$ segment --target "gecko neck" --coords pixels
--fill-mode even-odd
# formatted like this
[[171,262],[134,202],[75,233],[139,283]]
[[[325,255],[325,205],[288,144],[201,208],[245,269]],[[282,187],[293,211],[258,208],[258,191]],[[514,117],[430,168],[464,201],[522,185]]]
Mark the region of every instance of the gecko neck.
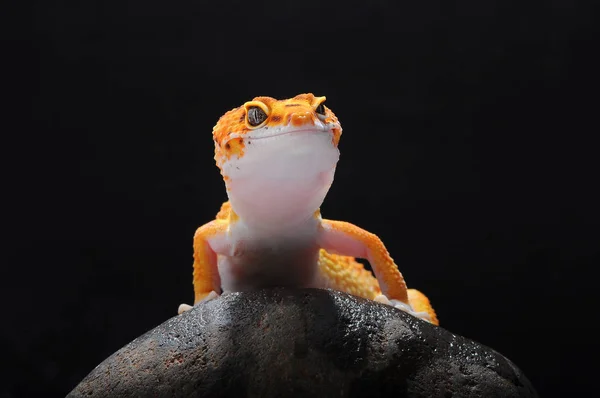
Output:
[[[247,229],[259,232],[261,231],[269,234],[278,233],[284,233],[313,223],[314,220],[320,219],[320,214],[319,207],[299,212],[290,212],[288,207],[285,206],[285,203],[280,206],[275,205],[268,208],[255,208],[250,214],[240,214],[236,209],[236,204],[240,205],[240,201],[232,198],[230,200],[232,214],[230,216],[232,220],[244,225]],[[242,208],[247,208],[248,206],[242,202]]]

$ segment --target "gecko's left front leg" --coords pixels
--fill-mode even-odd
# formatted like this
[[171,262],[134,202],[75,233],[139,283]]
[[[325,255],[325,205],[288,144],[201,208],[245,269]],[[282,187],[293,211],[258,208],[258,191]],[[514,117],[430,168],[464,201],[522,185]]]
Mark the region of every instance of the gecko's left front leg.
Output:
[[321,247],[331,253],[367,259],[371,265],[383,294],[373,298],[376,301],[393,306],[420,318],[431,322],[432,318],[428,311],[415,311],[409,298],[405,280],[379,237],[350,223],[340,221],[322,220],[322,227],[319,238],[319,243]]

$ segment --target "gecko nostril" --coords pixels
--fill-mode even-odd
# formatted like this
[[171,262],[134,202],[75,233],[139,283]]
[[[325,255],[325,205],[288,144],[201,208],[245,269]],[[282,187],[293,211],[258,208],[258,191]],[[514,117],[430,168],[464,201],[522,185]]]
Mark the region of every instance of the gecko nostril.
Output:
[[306,124],[310,124],[314,125],[313,113],[306,111],[304,112],[296,112],[292,114],[291,119],[291,123],[295,126],[300,126]]

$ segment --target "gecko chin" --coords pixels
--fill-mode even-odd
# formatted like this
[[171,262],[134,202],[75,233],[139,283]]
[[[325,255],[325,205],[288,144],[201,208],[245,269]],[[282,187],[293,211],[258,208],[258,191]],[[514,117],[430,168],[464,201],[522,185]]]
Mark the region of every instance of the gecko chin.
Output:
[[227,192],[233,208],[245,221],[250,223],[254,220],[260,220],[261,225],[277,225],[292,223],[312,216],[322,203],[333,180],[336,165],[339,158],[339,151],[332,141],[332,133],[328,131],[310,130],[298,130],[254,138],[246,139],[243,156],[232,158],[223,164],[223,171],[227,178]]

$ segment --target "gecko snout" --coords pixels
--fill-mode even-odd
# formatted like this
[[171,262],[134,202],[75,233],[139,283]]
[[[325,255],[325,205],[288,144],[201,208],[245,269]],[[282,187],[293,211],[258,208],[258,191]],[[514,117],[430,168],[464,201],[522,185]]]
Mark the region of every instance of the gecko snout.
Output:
[[312,112],[308,111],[300,111],[292,113],[291,118],[291,124],[295,126],[301,126],[307,124],[308,124],[314,125],[314,117]]

